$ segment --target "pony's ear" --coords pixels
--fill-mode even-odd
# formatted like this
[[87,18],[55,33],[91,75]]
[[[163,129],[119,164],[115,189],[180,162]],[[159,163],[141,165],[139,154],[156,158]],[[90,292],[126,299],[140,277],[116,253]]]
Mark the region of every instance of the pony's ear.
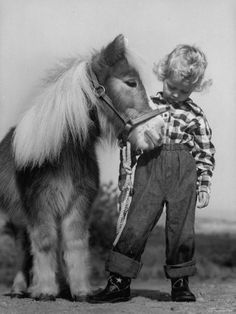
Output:
[[120,34],[104,49],[103,53],[104,59],[106,63],[108,66],[112,66],[117,62],[124,57],[125,52],[126,48],[127,40],[122,34]]

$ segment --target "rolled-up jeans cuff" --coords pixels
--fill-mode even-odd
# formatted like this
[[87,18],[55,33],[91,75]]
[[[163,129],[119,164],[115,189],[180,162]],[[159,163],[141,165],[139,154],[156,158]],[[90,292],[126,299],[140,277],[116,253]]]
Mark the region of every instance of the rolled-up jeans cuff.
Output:
[[179,264],[173,265],[165,265],[164,267],[165,273],[167,278],[177,278],[187,276],[192,276],[196,273],[196,269],[195,262],[194,260],[191,261]]
[[134,278],[136,278],[140,270],[141,270],[142,264],[141,262],[135,260],[128,257],[127,256],[114,251],[111,251],[106,262],[105,267],[106,271],[117,273],[125,277]]

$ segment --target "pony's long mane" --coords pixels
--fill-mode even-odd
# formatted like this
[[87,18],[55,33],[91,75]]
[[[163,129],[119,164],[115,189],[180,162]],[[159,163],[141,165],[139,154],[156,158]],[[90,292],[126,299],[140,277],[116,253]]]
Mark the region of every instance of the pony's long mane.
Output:
[[91,106],[97,104],[97,99],[94,94],[92,84],[87,72],[87,62],[74,59],[63,61],[44,81],[39,93],[33,102],[33,106],[25,113],[22,119],[16,127],[13,142],[13,148],[17,165],[23,167],[30,163],[32,165],[41,165],[47,159],[55,159],[59,154],[63,144],[68,138],[70,134],[79,141],[81,145],[85,144],[91,122],[89,115],[89,110]]
[[[52,71],[49,73],[32,102],[32,106],[25,113],[15,129],[13,141],[13,149],[16,165],[21,168],[28,166],[41,166],[45,160],[54,160],[59,156],[64,143],[65,143],[71,135],[83,148],[86,143],[90,129],[90,125],[94,122],[90,119],[89,112],[92,106],[96,106],[101,129],[101,137],[105,138],[110,144],[114,143],[115,137],[114,129],[104,113],[99,107],[99,102],[94,92],[92,83],[88,73],[87,64],[100,55],[95,51],[90,61],[80,60],[76,58],[64,60]],[[126,57],[131,65],[137,68],[142,77],[145,82],[143,67],[140,67],[140,57],[136,55],[128,49],[126,49]]]

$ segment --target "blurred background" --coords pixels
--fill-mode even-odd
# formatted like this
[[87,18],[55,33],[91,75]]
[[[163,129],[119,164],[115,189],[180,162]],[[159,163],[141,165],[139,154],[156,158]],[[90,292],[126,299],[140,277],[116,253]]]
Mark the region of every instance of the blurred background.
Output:
[[[31,96],[47,69],[53,66],[60,58],[90,54],[95,49],[99,49],[110,41],[118,34],[123,33],[128,39],[130,47],[142,57],[150,74],[150,94],[154,94],[163,87],[152,73],[153,64],[169,52],[179,43],[196,44],[207,54],[209,65],[205,76],[213,79],[213,86],[204,93],[194,93],[191,98],[204,109],[213,131],[213,142],[216,147],[216,167],[212,184],[212,192],[210,204],[207,208],[197,211],[196,218],[197,250],[197,258],[199,262],[198,278],[228,278],[235,276],[236,256],[236,216],[235,212],[236,196],[236,128],[235,124],[236,108],[236,24],[236,2],[232,0],[146,0],[17,0],[0,0],[0,138],[2,138],[10,127],[17,123],[25,109],[30,106]],[[101,169],[101,191],[94,205],[93,215],[91,219],[91,245],[94,256],[94,278],[104,277],[104,260],[114,238],[115,233],[117,190],[117,183],[119,156],[118,150],[102,146],[97,148]],[[162,265],[164,261],[164,238],[163,227],[164,215],[154,231],[148,243],[144,256],[144,267],[140,276],[147,279],[151,276],[163,277]],[[4,222],[0,220],[1,231],[0,244],[0,281],[9,283],[13,276],[15,264],[15,251],[12,231],[4,228]]]

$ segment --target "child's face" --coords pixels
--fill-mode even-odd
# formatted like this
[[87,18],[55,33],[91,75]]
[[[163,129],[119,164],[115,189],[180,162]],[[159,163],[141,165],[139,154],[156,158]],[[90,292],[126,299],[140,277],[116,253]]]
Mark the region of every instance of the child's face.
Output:
[[191,83],[183,79],[177,78],[173,76],[166,78],[163,82],[163,96],[167,101],[171,103],[182,102],[186,100],[190,95],[194,89],[195,86]]

